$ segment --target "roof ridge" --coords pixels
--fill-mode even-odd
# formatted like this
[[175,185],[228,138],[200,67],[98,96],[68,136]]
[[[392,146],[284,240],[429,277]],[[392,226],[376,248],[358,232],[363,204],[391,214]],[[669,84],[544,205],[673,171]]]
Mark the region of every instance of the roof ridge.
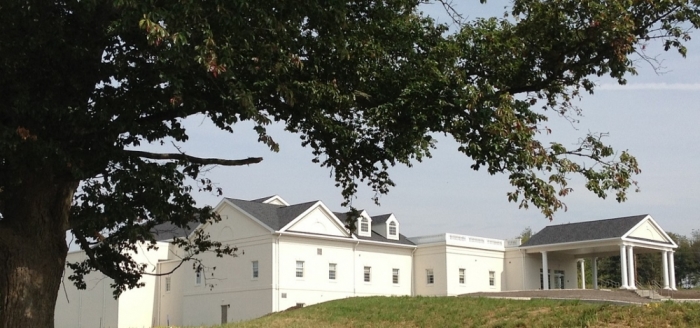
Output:
[[583,224],[593,222],[598,222],[614,220],[631,218],[640,217],[645,217],[650,215],[648,214],[639,214],[641,215],[622,216],[624,217],[610,218],[606,219],[592,220],[576,222],[570,223],[572,222],[551,225],[545,226],[545,228],[550,227],[555,227],[564,225],[568,225]]

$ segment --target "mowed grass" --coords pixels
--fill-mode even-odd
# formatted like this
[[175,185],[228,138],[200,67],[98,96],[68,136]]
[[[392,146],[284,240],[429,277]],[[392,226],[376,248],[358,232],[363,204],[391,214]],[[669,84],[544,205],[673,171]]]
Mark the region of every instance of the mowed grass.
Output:
[[275,327],[395,327],[399,328],[420,327],[656,327],[700,327],[700,303],[652,303],[645,305],[628,305],[596,304],[576,301],[534,300],[529,301],[462,297],[364,297],[332,301],[295,310],[276,313],[255,320],[221,326],[227,328]]

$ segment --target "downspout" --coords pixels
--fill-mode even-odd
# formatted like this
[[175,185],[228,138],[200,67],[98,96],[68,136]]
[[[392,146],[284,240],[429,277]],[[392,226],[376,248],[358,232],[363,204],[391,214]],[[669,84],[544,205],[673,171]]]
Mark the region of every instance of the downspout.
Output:
[[356,262],[356,249],[359,244],[359,241],[357,241],[355,245],[353,247],[353,296],[357,296],[356,293],[356,275],[357,271]]
[[524,250],[520,249],[521,255],[521,269],[522,275],[521,273],[522,279],[522,284],[521,286],[522,290],[526,290],[525,283],[526,277],[525,279],[526,272],[525,274],[524,263]]
[[415,293],[415,259],[414,255],[417,249],[417,245],[413,250],[411,256],[411,296],[416,296]]
[[100,323],[100,328],[104,327],[103,326],[104,319],[105,313],[105,300],[106,302],[105,293],[105,285],[106,285],[104,281],[102,281],[103,289],[102,287],[103,294],[102,307],[102,311]]
[[280,246],[279,242],[282,235],[281,231],[278,235],[276,242],[276,250],[275,252],[277,271],[275,284],[277,293],[277,309],[274,310],[276,311],[280,311],[280,303],[281,299],[279,282],[280,280],[280,265],[279,260]]
[[78,320],[78,327],[81,328],[82,326],[82,291],[78,290],[79,301]]

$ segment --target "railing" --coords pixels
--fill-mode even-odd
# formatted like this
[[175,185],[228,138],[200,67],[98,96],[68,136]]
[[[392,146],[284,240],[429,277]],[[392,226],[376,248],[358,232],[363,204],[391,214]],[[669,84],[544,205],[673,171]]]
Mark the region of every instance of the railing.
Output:
[[506,244],[505,247],[517,247],[521,245],[522,243],[522,239],[520,238],[515,238],[517,239],[512,239],[506,240]]
[[611,280],[607,279],[599,279],[598,282],[598,286],[599,288],[616,289],[620,287],[622,285],[616,281]]
[[449,233],[445,234],[415,237],[409,239],[416,244],[426,244],[431,243],[446,242],[453,245],[463,246],[467,246],[490,249],[504,249],[506,242],[503,240],[486,238],[455,234]]

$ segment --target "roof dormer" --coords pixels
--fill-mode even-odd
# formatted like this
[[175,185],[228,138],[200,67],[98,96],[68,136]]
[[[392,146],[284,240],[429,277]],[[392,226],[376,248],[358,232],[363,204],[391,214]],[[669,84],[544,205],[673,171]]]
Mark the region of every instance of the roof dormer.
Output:
[[385,238],[393,240],[398,240],[400,232],[400,225],[396,217],[392,214],[385,214],[372,217],[374,224],[374,231],[384,236]]
[[372,218],[364,211],[363,211],[357,220],[357,235],[360,236],[367,237],[371,237],[372,225]]
[[399,225],[398,221],[394,219],[393,221],[389,221],[387,225],[387,239],[399,240]]

